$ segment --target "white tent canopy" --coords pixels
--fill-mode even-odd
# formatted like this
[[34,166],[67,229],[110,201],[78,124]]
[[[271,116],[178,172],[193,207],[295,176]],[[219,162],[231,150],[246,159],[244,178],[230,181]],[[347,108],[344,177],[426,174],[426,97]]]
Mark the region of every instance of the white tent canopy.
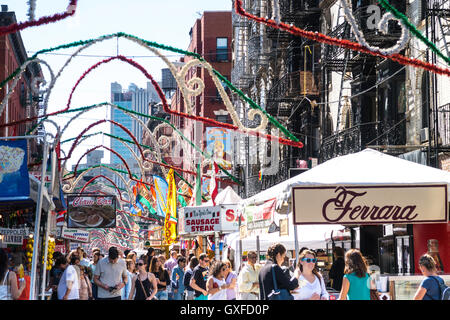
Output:
[[[242,198],[235,192],[231,186],[227,186],[227,187],[218,193],[215,199],[216,206],[217,205],[232,204],[239,204],[242,200]],[[213,203],[211,199],[207,202],[202,204],[202,206],[213,206]]]
[[291,190],[292,186],[322,184],[324,185],[331,184],[408,184],[443,183],[448,185],[448,189],[450,192],[450,172],[445,171],[416,163],[389,155],[370,149],[366,149],[361,152],[334,158],[319,165],[301,174],[272,187],[250,198],[246,199],[242,202],[243,206],[262,202],[277,195],[277,208],[279,208],[282,202],[287,201],[291,198]]

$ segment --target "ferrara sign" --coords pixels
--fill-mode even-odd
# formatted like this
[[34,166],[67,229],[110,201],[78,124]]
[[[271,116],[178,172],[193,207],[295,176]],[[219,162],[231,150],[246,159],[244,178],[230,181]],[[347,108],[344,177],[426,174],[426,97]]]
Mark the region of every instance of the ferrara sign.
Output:
[[361,225],[372,224],[389,224],[444,223],[448,221],[448,210],[447,185],[441,184],[434,184],[430,185],[369,185],[363,186],[345,185],[292,187],[294,217],[294,224],[357,224]]

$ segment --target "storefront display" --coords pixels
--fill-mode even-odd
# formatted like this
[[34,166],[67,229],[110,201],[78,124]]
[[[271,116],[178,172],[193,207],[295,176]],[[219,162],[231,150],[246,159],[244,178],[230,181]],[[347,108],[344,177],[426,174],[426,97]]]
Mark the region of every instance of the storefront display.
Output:
[[[389,294],[392,300],[412,300],[420,284],[425,277],[421,275],[412,275],[410,276],[389,276]],[[442,278],[447,286],[450,286],[450,275],[441,275],[440,277]]]

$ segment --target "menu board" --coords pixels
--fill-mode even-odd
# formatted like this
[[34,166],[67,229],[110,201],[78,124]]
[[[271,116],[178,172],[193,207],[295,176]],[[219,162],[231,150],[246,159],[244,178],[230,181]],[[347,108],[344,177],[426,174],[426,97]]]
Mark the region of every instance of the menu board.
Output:
[[83,194],[71,194],[67,196],[67,202],[68,206],[67,213],[67,228],[116,228],[116,197],[111,195]]

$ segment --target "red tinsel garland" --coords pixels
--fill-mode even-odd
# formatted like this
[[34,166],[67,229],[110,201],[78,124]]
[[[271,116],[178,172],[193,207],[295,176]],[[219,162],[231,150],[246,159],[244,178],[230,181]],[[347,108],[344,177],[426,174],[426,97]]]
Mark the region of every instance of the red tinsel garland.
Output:
[[404,65],[410,65],[410,66],[422,68],[428,71],[443,75],[450,76],[450,70],[446,68],[441,68],[435,65],[417,59],[409,58],[400,54],[386,55],[376,51],[373,51],[365,47],[358,43],[343,39],[333,38],[318,32],[307,31],[292,25],[288,25],[282,22],[278,24],[273,20],[256,16],[245,11],[242,0],[235,0],[236,12],[240,15],[274,28],[288,32],[294,35],[302,37],[319,42],[331,45],[334,45],[357,51],[392,60]]
[[52,16],[43,17],[37,20],[29,21],[20,23],[16,23],[6,26],[0,27],[0,36],[1,36],[17,32],[27,28],[32,27],[43,25],[62,20],[66,18],[75,14],[76,10],[77,2],[79,0],[70,0],[69,7],[67,11],[63,13],[59,13]]
[[170,109],[164,94],[158,83],[153,78],[146,70],[146,69],[136,62],[123,56],[119,55],[119,56],[112,57],[101,61],[93,65],[86,71],[83,74],[77,81],[75,85],[72,89],[66,106],[64,109],[43,115],[20,120],[6,124],[0,125],[0,128],[30,121],[33,121],[43,117],[53,116],[62,113],[66,112],[69,110],[74,92],[83,79],[93,70],[105,63],[118,59],[131,65],[140,70],[150,81],[153,85],[157,93],[161,100],[165,112],[174,115],[202,122],[210,125],[224,128],[243,133],[245,133],[264,138],[270,141],[273,140],[278,140],[281,144],[288,145],[295,147],[302,148],[304,143],[298,142],[283,138],[252,131],[243,131],[233,124],[223,123],[206,117],[196,116]]
[[113,120],[106,119],[100,120],[99,120],[85,128],[76,138],[72,144],[70,149],[69,152],[66,157],[57,159],[63,161],[69,159],[71,156],[73,151],[78,143],[78,142],[84,134],[85,133],[95,126],[96,126],[102,123],[109,122],[119,127],[125,131],[132,139],[133,141],[137,146],[142,157],[143,159],[144,157],[143,150],[139,143],[135,137],[130,130],[121,124]]
[[130,202],[122,198],[122,195],[116,184],[115,184],[113,180],[106,176],[102,175],[97,175],[88,181],[83,187],[80,192],[80,194],[83,193],[83,192],[88,185],[89,185],[94,181],[99,178],[104,178],[113,184],[113,185],[117,190],[118,191],[120,196],[120,200],[126,203],[130,203]]

